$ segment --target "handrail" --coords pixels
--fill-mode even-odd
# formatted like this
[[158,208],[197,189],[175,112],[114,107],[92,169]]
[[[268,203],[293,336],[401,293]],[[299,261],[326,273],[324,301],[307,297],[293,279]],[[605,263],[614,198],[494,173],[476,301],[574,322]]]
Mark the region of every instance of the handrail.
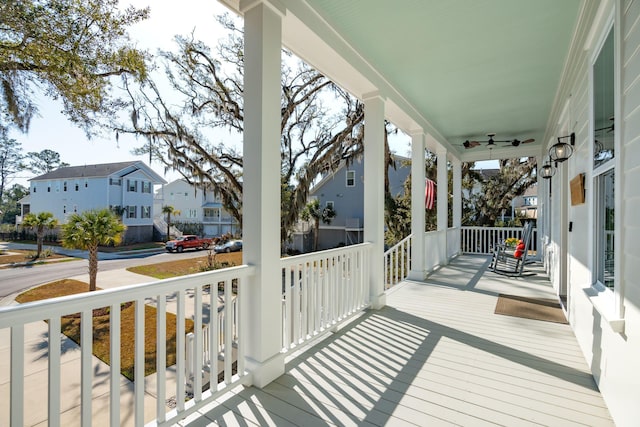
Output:
[[[133,419],[137,426],[144,423],[145,407],[144,403],[145,389],[144,373],[146,304],[155,304],[157,316],[157,332],[155,337],[158,350],[155,391],[157,403],[155,424],[170,425],[208,404],[238,384],[247,383],[243,365],[244,351],[241,345],[245,325],[240,323],[233,308],[236,304],[224,304],[223,317],[234,322],[224,322],[224,329],[211,320],[218,318],[211,310],[217,310],[218,286],[223,287],[225,301],[232,300],[232,288],[237,288],[236,303],[242,308],[241,282],[255,274],[255,267],[245,265],[129,286],[32,302],[0,309],[0,329],[9,328],[11,333],[10,350],[11,365],[10,396],[10,409],[11,425],[22,425],[24,420],[25,364],[25,328],[31,322],[48,321],[46,356],[49,361],[48,380],[48,422],[52,425],[60,425],[61,404],[59,396],[62,385],[67,379],[61,375],[61,317],[70,314],[81,313],[81,342],[92,342],[94,329],[83,326],[92,324],[92,310],[104,307],[110,308],[110,356],[111,362],[109,380],[109,417],[112,425],[119,423],[121,410],[120,403],[121,389],[120,362],[121,324],[120,313],[121,303],[134,302],[135,318],[134,357],[135,362],[134,377],[143,379],[134,382]],[[238,361],[237,374],[233,369],[230,356],[224,359],[224,381],[218,383],[217,377],[213,377],[208,390],[203,391],[203,375],[193,375],[193,397],[186,394],[185,322],[187,315],[193,319],[195,331],[212,324],[209,342],[205,341],[201,334],[194,334],[194,354],[217,354],[221,342],[226,349],[231,349],[234,341],[239,342],[236,349]],[[81,369],[78,393],[82,425],[92,425],[92,392],[94,377],[92,345],[84,345],[79,348]],[[167,336],[166,323],[167,305],[175,305],[176,319],[176,363],[175,374],[168,372],[165,360]],[[170,394],[176,396],[177,409],[167,412],[165,402],[174,374],[176,387]],[[192,355],[193,372],[203,372],[204,359]],[[204,321],[203,312],[208,313],[209,322]],[[193,297],[193,303],[187,304],[187,297]],[[194,313],[186,314],[192,308]]]
[[[461,235],[460,248],[463,253],[472,254],[483,254],[487,255],[492,254],[496,244],[501,244],[506,239],[511,237],[522,238],[522,227],[491,227],[469,226],[463,226],[461,229]],[[531,250],[537,252],[537,229],[533,227],[531,238]]]
[[368,306],[369,300],[368,284],[369,280],[369,259],[372,243],[364,243],[335,249],[283,258],[280,262],[282,273],[282,347],[284,351],[292,349],[319,336],[323,331],[331,329]]
[[411,256],[412,234],[410,234],[395,245],[384,252],[383,258],[384,266],[384,277],[385,289],[388,289],[405,279],[408,275],[411,269]]

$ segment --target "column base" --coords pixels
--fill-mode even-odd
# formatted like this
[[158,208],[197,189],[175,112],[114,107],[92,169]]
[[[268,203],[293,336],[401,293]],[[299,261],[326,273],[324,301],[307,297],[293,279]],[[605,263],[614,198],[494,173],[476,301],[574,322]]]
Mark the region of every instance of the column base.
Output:
[[280,376],[284,374],[285,370],[285,357],[284,353],[278,353],[278,354],[263,362],[258,362],[249,358],[246,359],[246,369],[251,375],[251,385],[259,388],[263,388]]
[[387,294],[383,293],[381,294],[376,296],[372,296],[371,299],[371,308],[375,310],[378,310],[386,306],[386,295]]
[[407,278],[408,280],[417,281],[424,281],[426,278],[426,272],[423,270],[411,270],[408,275]]

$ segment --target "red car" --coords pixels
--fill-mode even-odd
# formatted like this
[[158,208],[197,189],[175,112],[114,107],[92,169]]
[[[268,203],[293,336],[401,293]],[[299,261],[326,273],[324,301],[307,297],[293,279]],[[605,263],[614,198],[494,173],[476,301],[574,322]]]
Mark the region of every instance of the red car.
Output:
[[195,235],[184,235],[177,239],[168,241],[165,245],[165,249],[169,252],[177,251],[178,252],[183,252],[184,249],[195,249],[197,250],[206,249],[212,244],[212,239],[206,238],[200,238]]

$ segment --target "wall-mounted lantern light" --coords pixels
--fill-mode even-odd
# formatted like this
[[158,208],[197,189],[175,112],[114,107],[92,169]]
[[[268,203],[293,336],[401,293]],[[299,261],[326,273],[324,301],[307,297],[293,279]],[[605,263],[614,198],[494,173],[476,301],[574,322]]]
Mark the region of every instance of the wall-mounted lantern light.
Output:
[[[574,150],[573,147],[575,144],[575,133],[572,133],[569,135],[557,138],[558,142],[552,146],[549,150],[549,155],[551,160],[557,164],[566,161],[572,155]],[[570,144],[561,141],[568,138],[570,139]]]
[[541,177],[545,179],[549,179],[555,174],[556,170],[556,168],[549,162],[547,162],[541,167],[539,172]]

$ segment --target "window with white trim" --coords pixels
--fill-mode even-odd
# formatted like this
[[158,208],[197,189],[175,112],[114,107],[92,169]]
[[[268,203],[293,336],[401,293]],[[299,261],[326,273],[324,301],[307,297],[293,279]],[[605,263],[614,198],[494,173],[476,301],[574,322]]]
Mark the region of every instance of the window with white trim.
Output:
[[127,218],[136,218],[137,211],[137,207],[135,206],[128,206],[127,209]]
[[346,186],[349,187],[354,187],[355,185],[355,170],[347,170],[346,173]]
[[615,292],[615,258],[615,183],[616,178],[615,159],[615,128],[613,124],[615,115],[615,54],[614,29],[611,27],[593,64],[593,169],[592,173],[593,183],[594,229],[594,255],[593,270],[595,286],[602,290],[610,290]]
[[142,206],[141,209],[141,218],[149,218],[151,217],[150,212],[151,214],[151,207],[149,206]]
[[129,192],[137,192],[137,181],[135,180],[127,180],[127,188]]
[[151,193],[151,183],[148,181],[142,181],[142,190],[141,188],[142,193]]

